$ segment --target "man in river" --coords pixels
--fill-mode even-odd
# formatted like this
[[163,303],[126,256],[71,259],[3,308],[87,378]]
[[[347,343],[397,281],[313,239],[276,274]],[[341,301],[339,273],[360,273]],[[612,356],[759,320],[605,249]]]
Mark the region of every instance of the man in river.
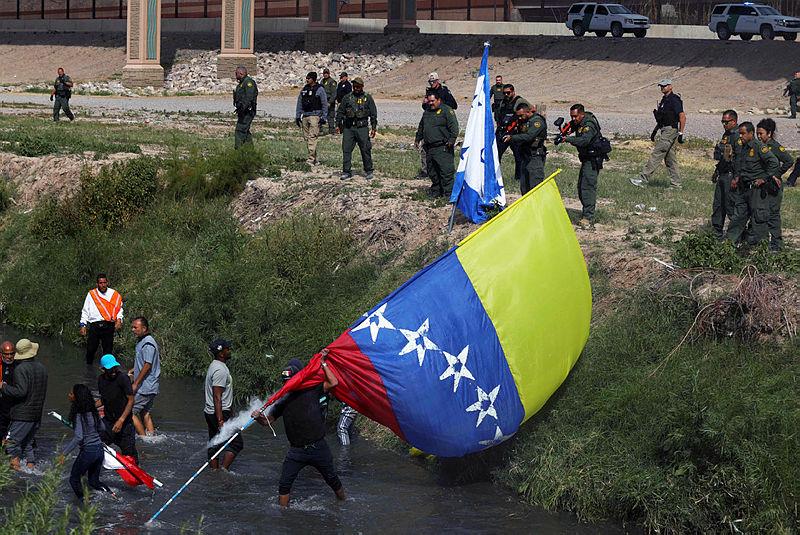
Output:
[[[205,380],[205,401],[204,416],[208,428],[209,440],[215,437],[223,426],[226,420],[230,419],[232,415],[231,410],[233,402],[233,391],[231,374],[226,363],[231,357],[231,343],[223,339],[216,339],[209,346],[209,352],[213,359],[208,368]],[[226,448],[222,456],[222,468],[227,470],[244,447],[241,432]],[[220,446],[208,448],[207,452],[209,460]],[[221,466],[218,458],[210,462],[211,468],[217,469]]]
[[113,355],[107,354],[100,359],[100,365],[102,372],[98,379],[98,388],[100,395],[100,401],[104,409],[103,421],[105,425],[104,442],[119,445],[122,454],[130,456],[138,463],[138,454],[135,444],[135,431],[132,421],[132,411],[134,403],[134,395],[130,379],[120,368],[120,364]]
[[103,355],[113,353],[113,341],[115,332],[121,330],[123,317],[122,299],[120,293],[109,287],[108,277],[103,273],[99,273],[96,279],[96,287],[86,294],[80,318],[80,335],[87,337],[86,362],[90,366],[94,360],[98,347],[102,346]]
[[160,385],[159,381],[160,375],[160,349],[149,329],[148,319],[140,316],[133,319],[131,323],[131,330],[137,340],[135,348],[135,365],[132,371],[133,375],[132,389],[135,396],[132,412],[133,424],[139,436],[151,436],[155,434],[155,428],[151,414],[154,401],[159,392]]
[[[344,489],[335,469],[331,452],[325,438],[326,427],[319,400],[325,394],[338,385],[338,380],[328,368],[326,360],[328,351],[324,348],[321,353],[321,364],[325,377],[323,384],[302,390],[290,392],[273,405],[268,415],[264,416],[262,412],[256,410],[252,415],[259,423],[266,426],[280,417],[284,416],[284,426],[290,447],[283,463],[279,486],[279,502],[282,507],[288,507],[291,488],[300,471],[307,466],[312,466],[317,469],[340,501],[346,499]],[[288,380],[302,369],[302,363],[297,359],[292,359],[282,373],[283,381]]]
[[[10,341],[4,341],[0,346],[1,357],[0,362],[0,382],[10,385],[13,385],[13,379],[14,361],[16,353],[16,347],[14,343]],[[0,396],[0,442],[4,442],[7,434],[11,419],[10,413],[13,403],[12,399]]]

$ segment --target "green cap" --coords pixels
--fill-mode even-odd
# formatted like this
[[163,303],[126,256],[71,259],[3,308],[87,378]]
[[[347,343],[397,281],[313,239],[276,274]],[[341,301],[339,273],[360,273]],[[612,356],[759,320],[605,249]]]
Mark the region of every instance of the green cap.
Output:
[[364,82],[362,78],[361,77],[357,77],[353,80],[352,84],[355,85],[359,85],[363,87],[364,86]]

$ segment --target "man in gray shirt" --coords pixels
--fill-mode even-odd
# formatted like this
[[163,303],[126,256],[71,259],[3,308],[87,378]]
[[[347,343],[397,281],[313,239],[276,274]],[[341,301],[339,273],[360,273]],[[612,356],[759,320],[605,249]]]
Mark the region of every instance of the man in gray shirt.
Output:
[[[208,368],[205,380],[205,401],[204,416],[208,427],[209,441],[218,434],[227,419],[231,419],[231,410],[233,399],[232,377],[226,363],[231,357],[231,343],[224,339],[216,339],[209,346],[209,353],[213,359]],[[222,456],[222,468],[227,470],[244,446],[241,432],[226,448]],[[214,470],[220,468],[219,456],[209,463]],[[210,460],[218,447],[208,448],[207,454]]]
[[143,436],[150,436],[155,434],[155,428],[151,413],[155,397],[159,392],[160,364],[160,350],[158,345],[149,330],[149,324],[146,318],[140,316],[133,319],[131,324],[132,332],[137,338],[134,367],[131,371],[133,375],[132,389],[135,395],[132,417],[134,426],[138,435]]

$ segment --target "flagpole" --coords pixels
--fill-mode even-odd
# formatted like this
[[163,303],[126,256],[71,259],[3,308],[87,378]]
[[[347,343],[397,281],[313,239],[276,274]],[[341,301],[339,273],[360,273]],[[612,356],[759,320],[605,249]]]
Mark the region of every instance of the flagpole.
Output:
[[[141,482],[144,483],[139,476],[132,471],[118,456],[116,450],[115,450],[103,442],[103,448],[105,452],[113,456],[123,467],[126,471],[135,477]],[[47,413],[57,419],[69,428],[72,428],[71,424],[58,413],[54,411]],[[163,483],[156,478],[151,476],[154,484],[159,487],[163,487]]]

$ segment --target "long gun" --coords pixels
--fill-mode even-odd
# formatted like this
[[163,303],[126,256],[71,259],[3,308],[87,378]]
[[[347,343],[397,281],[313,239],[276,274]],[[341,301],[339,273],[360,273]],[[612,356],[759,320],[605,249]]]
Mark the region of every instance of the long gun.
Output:
[[572,121],[566,122],[563,117],[558,117],[554,122],[554,124],[559,130],[554,139],[554,144],[557,145],[563,142],[565,137],[572,133],[574,125]]

